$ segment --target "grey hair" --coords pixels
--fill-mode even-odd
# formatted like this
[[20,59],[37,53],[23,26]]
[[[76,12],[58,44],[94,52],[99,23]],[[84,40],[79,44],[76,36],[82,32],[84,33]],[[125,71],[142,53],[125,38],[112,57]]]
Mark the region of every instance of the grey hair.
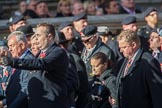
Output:
[[12,37],[14,37],[15,35],[16,39],[17,42],[22,41],[26,43],[27,43],[27,39],[24,33],[20,31],[15,31],[10,34],[9,35],[7,39],[8,40]]

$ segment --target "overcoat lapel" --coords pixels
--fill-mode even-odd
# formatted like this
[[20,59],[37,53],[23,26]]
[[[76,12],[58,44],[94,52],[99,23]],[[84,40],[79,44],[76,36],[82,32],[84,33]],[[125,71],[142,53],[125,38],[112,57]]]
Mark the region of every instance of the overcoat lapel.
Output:
[[137,65],[138,64],[138,60],[139,60],[142,54],[142,49],[140,49],[135,58],[133,62],[128,70],[128,72],[126,76],[133,72],[133,71]]

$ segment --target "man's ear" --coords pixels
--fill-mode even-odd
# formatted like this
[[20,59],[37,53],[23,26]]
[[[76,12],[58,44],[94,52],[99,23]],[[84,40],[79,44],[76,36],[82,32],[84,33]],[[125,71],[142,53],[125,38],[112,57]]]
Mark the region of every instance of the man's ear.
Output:
[[21,41],[19,42],[19,46],[23,49],[26,47],[25,42]]
[[132,42],[132,47],[135,48],[136,48],[137,44],[136,42]]
[[50,40],[54,38],[53,37],[51,33],[50,34],[49,32],[48,37]]

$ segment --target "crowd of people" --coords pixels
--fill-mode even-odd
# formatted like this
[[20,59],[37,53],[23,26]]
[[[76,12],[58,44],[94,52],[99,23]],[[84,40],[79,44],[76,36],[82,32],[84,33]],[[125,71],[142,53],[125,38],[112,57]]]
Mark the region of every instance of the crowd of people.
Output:
[[[11,10],[11,15],[9,16],[19,15],[23,15],[27,17],[28,18],[47,18],[62,17],[66,17],[73,16],[81,12],[85,11],[87,14],[88,15],[97,15],[97,16],[113,14],[130,14],[134,15],[138,13],[142,13],[143,8],[141,8],[135,4],[134,0],[120,0],[120,2],[116,0],[58,0],[57,5],[49,8],[49,6],[48,6],[50,2],[43,1],[37,0],[23,0],[19,2],[17,10]],[[5,11],[2,10],[0,19],[5,19],[10,15],[4,15],[2,14],[6,14]]]
[[[61,23],[57,29],[53,24],[39,22],[34,29],[31,24],[27,24],[26,16],[34,15],[38,18],[42,17],[46,18],[51,16],[48,10],[46,3],[35,0],[30,0],[32,4],[18,12],[10,18],[7,24],[9,27],[10,33],[6,40],[0,40],[0,108],[81,108],[162,108],[162,103],[160,99],[162,96],[162,29],[158,23],[158,13],[157,9],[153,7],[149,7],[143,12],[146,25],[138,29],[138,21],[135,15],[137,13],[141,13],[140,9],[134,8],[135,4],[133,0],[122,0],[119,6],[115,0],[104,1],[104,5],[107,8],[101,8],[101,0],[85,1],[85,5],[80,1],[76,0],[72,2],[68,0],[59,0],[56,17],[73,16],[72,22],[66,21]],[[114,35],[108,26],[97,26],[89,24],[87,15],[100,15],[106,12],[107,14],[126,13],[129,15],[121,20],[121,24],[122,30],[118,35]],[[43,11],[37,10],[40,5]],[[24,0],[21,5],[26,5]]]

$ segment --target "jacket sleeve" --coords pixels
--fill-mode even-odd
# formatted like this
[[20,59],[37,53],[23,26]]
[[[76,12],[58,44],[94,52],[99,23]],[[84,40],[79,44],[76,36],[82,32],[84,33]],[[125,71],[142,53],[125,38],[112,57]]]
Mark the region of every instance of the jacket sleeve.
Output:
[[9,108],[19,108],[20,106],[23,102],[27,102],[28,101],[23,101],[27,99],[27,95],[24,93],[20,91],[16,99],[8,106],[6,107]]
[[150,93],[152,100],[152,102],[153,108],[161,108],[162,106],[161,98],[162,96],[162,92],[161,94],[162,88],[162,72],[160,70],[160,66],[157,60],[153,59],[149,61],[148,62],[148,69],[145,74],[146,74],[146,81],[148,86],[148,90]]
[[20,83],[21,89],[18,95],[14,101],[10,104],[11,105],[7,107],[10,108],[18,108],[23,102],[27,102],[28,90],[27,88],[30,76],[29,77],[30,73],[31,72],[25,72],[28,70],[21,70],[20,79]]

